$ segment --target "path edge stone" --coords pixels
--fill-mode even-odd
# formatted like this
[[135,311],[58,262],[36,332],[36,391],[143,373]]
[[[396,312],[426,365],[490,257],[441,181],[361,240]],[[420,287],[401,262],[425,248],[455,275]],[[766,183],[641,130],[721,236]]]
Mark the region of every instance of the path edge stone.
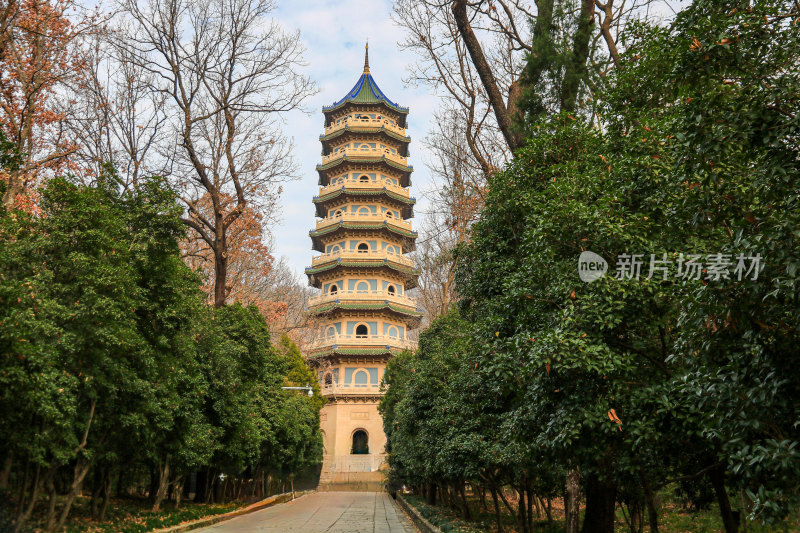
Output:
[[[288,492],[272,496],[243,508],[232,511],[228,513],[202,518],[181,524],[160,529],[153,530],[149,533],[179,533],[208,526],[240,516],[252,513],[275,505],[292,501],[292,493]],[[312,490],[295,492],[294,500],[316,491]]]
[[440,529],[431,523],[412,505],[405,500],[400,492],[396,492],[396,500],[400,506],[419,529],[424,533],[442,533]]

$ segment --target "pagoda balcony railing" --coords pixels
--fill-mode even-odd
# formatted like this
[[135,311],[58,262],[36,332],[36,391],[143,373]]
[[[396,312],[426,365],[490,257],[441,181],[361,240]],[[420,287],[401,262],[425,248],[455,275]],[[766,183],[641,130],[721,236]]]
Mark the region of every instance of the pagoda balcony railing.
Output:
[[319,338],[312,345],[310,349],[335,346],[339,347],[350,346],[360,347],[367,346],[386,346],[404,349],[414,349],[414,343],[406,339],[393,336],[383,335],[331,335]]
[[324,218],[316,222],[316,230],[320,230],[324,228],[344,222],[350,222],[381,223],[385,222],[389,225],[408,231],[412,231],[412,225],[410,221],[406,221],[392,216],[390,217],[385,214],[371,213],[341,213],[336,215]]
[[336,301],[363,301],[367,302],[382,301],[387,301],[416,309],[416,299],[408,296],[382,290],[337,290],[339,291],[320,294],[309,298],[308,305],[313,306]]
[[386,118],[376,119],[361,117],[362,118],[347,117],[336,122],[325,128],[325,134],[331,133],[349,126],[352,130],[361,127],[371,129],[383,127],[386,129],[403,136],[406,136],[405,129],[401,127],[395,122]]
[[345,156],[354,157],[366,157],[385,158],[396,162],[404,166],[408,166],[408,158],[395,153],[386,148],[350,148],[348,149],[340,149],[328,155],[323,155],[322,160],[323,165],[327,163]]
[[395,184],[391,181],[387,179],[374,181],[364,181],[357,179],[345,179],[339,178],[338,181],[332,182],[328,185],[320,188],[319,196],[323,196],[327,194],[340,189],[344,187],[349,188],[370,189],[391,191],[406,198],[410,197],[408,189]]
[[351,394],[355,395],[362,394],[375,394],[380,393],[380,386],[377,384],[352,384],[350,385],[335,384],[331,385],[324,385],[320,388],[323,395],[330,395]]
[[334,260],[350,260],[354,261],[363,260],[387,260],[413,267],[415,262],[410,258],[403,255],[388,252],[387,250],[372,250],[368,251],[346,250],[338,250],[340,251],[331,252],[318,255],[312,258],[312,267]]

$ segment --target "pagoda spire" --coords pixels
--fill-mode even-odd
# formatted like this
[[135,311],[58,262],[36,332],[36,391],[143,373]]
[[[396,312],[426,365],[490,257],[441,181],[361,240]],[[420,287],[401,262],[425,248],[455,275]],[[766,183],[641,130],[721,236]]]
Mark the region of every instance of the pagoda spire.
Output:
[[366,74],[370,74],[369,66],[368,47],[368,40],[365,47],[365,58],[364,69],[363,73]]

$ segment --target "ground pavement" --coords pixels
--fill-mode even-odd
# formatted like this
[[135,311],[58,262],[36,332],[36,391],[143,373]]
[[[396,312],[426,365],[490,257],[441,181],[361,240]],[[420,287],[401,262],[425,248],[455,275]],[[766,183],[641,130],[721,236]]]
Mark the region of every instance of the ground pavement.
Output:
[[285,532],[308,533],[409,533],[417,531],[402,511],[388,494],[381,492],[318,492],[301,497],[296,500],[261,510],[194,531],[206,533],[281,533]]

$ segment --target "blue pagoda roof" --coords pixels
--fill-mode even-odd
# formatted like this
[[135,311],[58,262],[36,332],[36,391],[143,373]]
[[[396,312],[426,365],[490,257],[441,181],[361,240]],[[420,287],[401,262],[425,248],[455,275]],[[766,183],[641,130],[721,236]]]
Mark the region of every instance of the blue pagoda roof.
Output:
[[329,106],[323,106],[323,112],[333,111],[349,102],[357,104],[383,104],[400,113],[407,114],[409,110],[388,99],[378,86],[375,80],[370,74],[368,60],[368,48],[367,50],[364,71],[352,89],[340,100]]

